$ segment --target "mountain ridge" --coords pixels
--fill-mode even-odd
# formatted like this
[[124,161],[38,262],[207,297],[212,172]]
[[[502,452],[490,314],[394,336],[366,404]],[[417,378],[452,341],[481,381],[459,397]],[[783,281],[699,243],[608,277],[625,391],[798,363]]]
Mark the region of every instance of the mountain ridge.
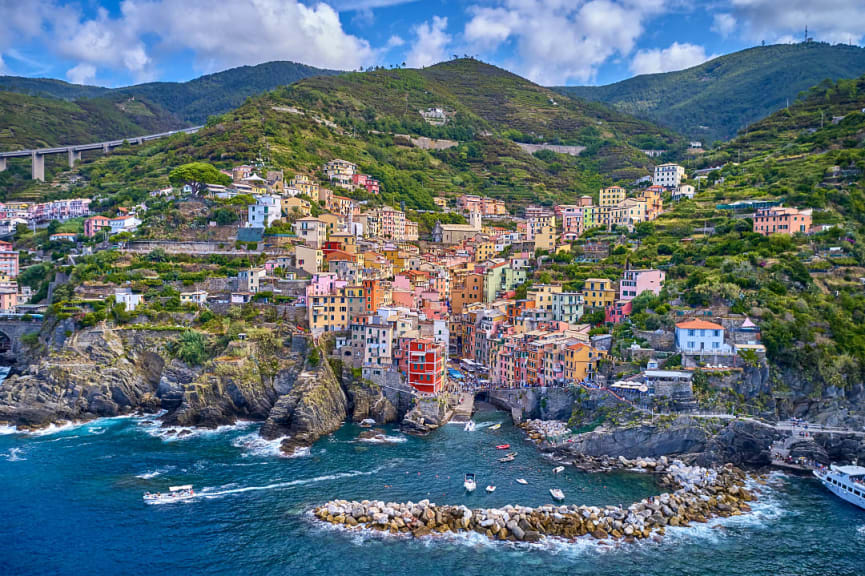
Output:
[[754,47],[721,56],[685,70],[638,76],[603,86],[555,87],[557,93],[606,103],[621,111],[656,122],[693,139],[704,141],[731,139],[737,131],[777,110],[806,90],[826,79],[852,78],[865,73],[865,47],[808,42]]

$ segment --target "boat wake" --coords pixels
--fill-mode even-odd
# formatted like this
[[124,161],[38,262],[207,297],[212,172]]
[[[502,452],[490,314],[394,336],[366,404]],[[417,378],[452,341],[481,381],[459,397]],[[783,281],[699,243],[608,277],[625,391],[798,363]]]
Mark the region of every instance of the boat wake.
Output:
[[377,435],[377,436],[366,438],[361,438],[356,441],[361,442],[375,444],[380,444],[403,443],[407,442],[406,438],[402,436],[382,435]]
[[232,484],[217,488],[207,487],[196,493],[196,498],[205,498],[210,499],[229,495],[249,492],[275,490],[348,478],[373,475],[378,473],[386,467],[382,466],[369,471],[356,471],[344,472],[304,479],[299,479],[260,486],[249,486],[232,488]]
[[154,478],[161,475],[165,472],[172,470],[175,466],[166,466],[168,467],[158,468],[154,470],[142,473],[135,476],[137,478],[147,480]]

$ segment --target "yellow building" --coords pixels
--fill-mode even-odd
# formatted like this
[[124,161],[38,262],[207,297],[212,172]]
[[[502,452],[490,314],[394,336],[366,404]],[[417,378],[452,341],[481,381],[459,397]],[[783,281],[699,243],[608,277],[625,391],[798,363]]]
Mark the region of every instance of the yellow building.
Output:
[[289,216],[295,213],[301,216],[309,216],[311,213],[311,205],[309,201],[296,197],[288,197],[286,198],[282,198],[281,203],[281,207],[283,214]]
[[495,247],[495,243],[491,241],[483,241],[477,243],[475,246],[475,262],[480,263],[493,258],[496,254]]
[[624,188],[617,186],[610,186],[612,187],[604,188],[600,192],[599,206],[615,206],[626,198],[626,192]]
[[596,349],[589,345],[584,343],[579,343],[568,346],[565,350],[564,359],[564,373],[566,381],[575,382],[585,381],[587,377],[595,374],[597,370],[597,362],[606,356],[606,351]]
[[536,232],[534,238],[534,243],[535,251],[540,250],[544,250],[550,252],[554,251],[555,247],[555,228],[548,227]]
[[407,254],[398,248],[391,249],[384,249],[383,253],[386,259],[391,262],[393,273],[398,274],[406,268],[406,260]]
[[335,233],[330,235],[329,241],[338,243],[339,247],[338,249],[351,254],[355,254],[357,246],[356,243],[356,238],[354,235],[347,233]]
[[344,331],[348,330],[351,319],[344,287],[329,295],[317,296],[311,296],[307,306],[308,321],[310,330],[314,332],[323,332]]
[[340,217],[334,214],[325,213],[318,216],[319,220],[325,223],[328,237],[331,235],[336,233],[339,229]]
[[553,294],[562,293],[562,285],[539,284],[534,286],[527,290],[527,299],[535,302],[535,308],[541,308],[551,310],[553,306]]
[[446,209],[447,207],[447,199],[442,197],[434,197],[433,200],[434,204],[438,207],[442,209]]
[[585,305],[589,307],[605,307],[613,304],[616,297],[616,293],[612,281],[608,279],[588,278],[585,282],[583,293]]
[[303,174],[299,174],[289,181],[289,187],[298,190],[302,194],[309,196],[310,198],[317,199],[319,195],[319,185],[313,181],[308,175]]

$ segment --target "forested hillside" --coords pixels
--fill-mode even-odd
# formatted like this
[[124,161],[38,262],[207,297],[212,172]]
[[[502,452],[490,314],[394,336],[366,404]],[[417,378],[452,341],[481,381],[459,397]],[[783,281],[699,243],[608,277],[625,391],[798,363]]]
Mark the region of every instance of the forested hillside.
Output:
[[799,93],[827,79],[855,78],[865,73],[865,48],[810,42],[757,47],[718,57],[698,66],[679,71],[639,76],[606,86],[562,87],[555,89],[567,95],[606,103],[623,112],[651,120],[705,143],[732,138],[741,129],[794,101]]
[[[167,184],[166,174],[170,167],[187,161],[206,160],[222,167],[259,158],[275,167],[291,171],[316,171],[324,162],[338,157],[353,161],[382,182],[383,195],[374,201],[405,202],[408,208],[433,209],[433,195],[455,195],[468,192],[497,196],[521,206],[533,201],[547,203],[571,200],[582,194],[596,194],[601,186],[617,181],[628,182],[651,171],[652,161],[630,144],[651,138],[672,149],[682,144],[677,137],[650,124],[597,105],[571,101],[498,68],[468,59],[441,64],[424,70],[388,70],[311,78],[252,99],[238,109],[213,119],[199,134],[115,152],[82,168],[96,189],[149,189]],[[524,139],[586,146],[579,156],[544,151],[528,154],[516,144]],[[430,150],[415,146],[400,134],[457,140],[457,145],[443,150]],[[425,122],[420,112],[430,107],[443,108],[449,119],[439,127]]]
[[240,105],[249,97],[310,76],[338,74],[338,71],[320,69],[293,62],[277,61],[253,66],[243,66],[200,77],[187,82],[157,82],[112,89],[71,84],[53,79],[37,79],[8,76],[0,76],[0,93],[5,91],[70,100],[110,96],[117,98],[134,96],[160,106],[184,122],[195,124],[204,122],[208,116],[226,112]]

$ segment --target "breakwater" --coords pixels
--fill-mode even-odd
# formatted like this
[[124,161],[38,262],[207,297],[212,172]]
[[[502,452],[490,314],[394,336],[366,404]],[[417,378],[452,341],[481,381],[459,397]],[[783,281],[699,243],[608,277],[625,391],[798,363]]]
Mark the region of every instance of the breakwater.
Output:
[[732,465],[712,469],[686,465],[677,460],[664,464],[654,460],[644,460],[645,469],[659,473],[659,482],[672,491],[646,498],[627,507],[618,506],[550,505],[531,507],[510,505],[500,508],[471,509],[463,505],[437,505],[426,500],[402,503],[363,500],[359,501],[333,500],[314,509],[313,513],[319,520],[351,530],[373,530],[407,534],[420,538],[437,533],[460,532],[475,532],[497,540],[536,542],[545,537],[572,539],[588,535],[599,540],[609,539],[636,540],[664,533],[667,526],[687,526],[694,522],[703,523],[714,517],[727,517],[748,512],[754,496],[745,488],[746,474]]

